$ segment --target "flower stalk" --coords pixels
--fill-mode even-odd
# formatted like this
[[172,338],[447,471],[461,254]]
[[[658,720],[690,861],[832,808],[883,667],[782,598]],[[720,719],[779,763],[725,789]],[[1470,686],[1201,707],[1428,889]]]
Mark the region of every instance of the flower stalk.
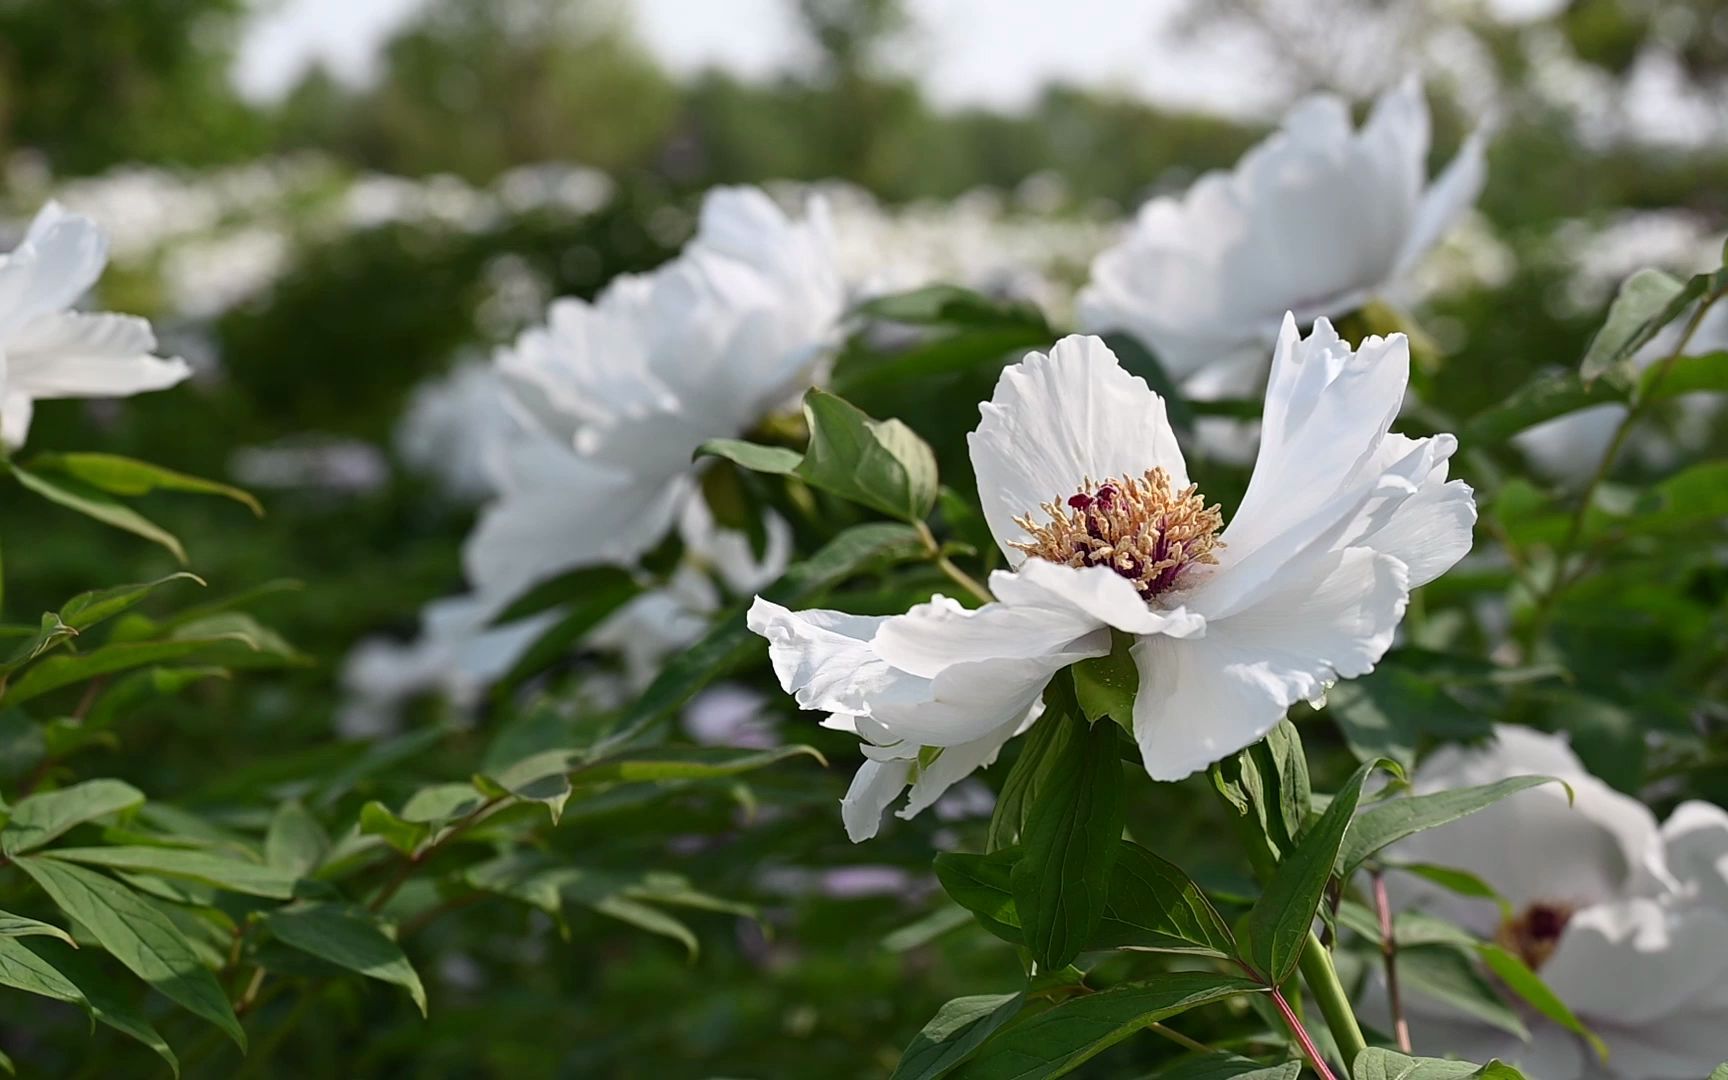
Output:
[[[1302,952],[1299,965],[1303,979],[1314,998],[1342,1056],[1349,1075],[1349,1064],[1368,1046],[1338,975],[1329,952],[1311,930],[1306,945]],[[1316,1067],[1324,1075],[1328,1074]]]

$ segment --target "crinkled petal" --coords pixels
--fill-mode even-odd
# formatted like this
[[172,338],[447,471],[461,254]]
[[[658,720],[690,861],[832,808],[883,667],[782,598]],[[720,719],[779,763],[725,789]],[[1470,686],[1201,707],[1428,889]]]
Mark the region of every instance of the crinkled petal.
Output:
[[882,761],[866,758],[841,802],[842,817],[849,839],[857,843],[874,837],[879,830],[883,812],[905,789],[912,766],[910,759],[898,759]]
[[8,389],[37,399],[79,397],[116,397],[168,388],[187,378],[192,370],[183,360],[158,358],[149,354],[156,342],[147,320],[126,315],[62,313],[40,317],[26,324],[8,343]]
[[[1699,906],[1678,912],[1651,898],[1636,897],[1582,909],[1570,919],[1557,947],[1541,971],[1545,981],[1574,1011],[1586,1016],[1613,1020],[1620,1027],[1633,1027],[1662,1018],[1718,992],[1728,977],[1728,914]],[[1554,857],[1544,850],[1543,862]],[[1720,1055],[1705,1068],[1721,1062]]]
[[1166,609],[1151,609],[1130,581],[1102,566],[1075,568],[1030,558],[1015,571],[996,571],[990,578],[991,590],[1001,601],[1012,606],[1069,612],[1131,634],[1166,634],[1177,637],[1191,637],[1205,632],[1205,618],[1180,605]]
[[985,520],[1012,567],[1027,557],[1011,545],[1027,536],[1014,519],[1025,514],[1042,521],[1041,505],[1048,502],[1062,503],[1089,479],[1097,483],[1111,477],[1137,476],[1157,466],[1165,469],[1178,490],[1189,483],[1184,459],[1167,419],[1164,401],[1141,380],[1122,369],[1108,347],[1098,338],[1078,335],[1064,338],[1048,354],[1030,353],[1023,361],[1004,370],[990,402],[981,406],[982,421],[968,441]]
[[857,616],[837,611],[815,609],[796,612],[757,596],[747,614],[748,629],[768,640],[770,662],[783,689],[793,695],[800,708],[825,711],[854,717],[868,715],[871,696],[888,690],[906,678],[878,657],[870,646],[871,639],[890,616]]
[[1161,635],[1143,638],[1133,647],[1141,684],[1135,706],[1134,729],[1148,773],[1156,780],[1179,780],[1262,738],[1296,701],[1317,699],[1336,677],[1354,677],[1369,671],[1390,645],[1408,596],[1407,573],[1401,561],[1363,548],[1352,548],[1328,558],[1243,613],[1207,624],[1205,636],[1183,640]]
[[1713,804],[1696,800],[1689,800],[1679,805],[1662,825],[1660,830],[1669,870],[1688,894],[1718,910],[1728,912],[1728,812]]
[[1018,717],[974,741],[946,748],[932,761],[920,765],[913,780],[907,803],[896,815],[909,820],[932,805],[955,784],[977,771],[992,765],[1006,742],[1026,729],[1041,710],[1041,703],[1035,703],[1025,717]]

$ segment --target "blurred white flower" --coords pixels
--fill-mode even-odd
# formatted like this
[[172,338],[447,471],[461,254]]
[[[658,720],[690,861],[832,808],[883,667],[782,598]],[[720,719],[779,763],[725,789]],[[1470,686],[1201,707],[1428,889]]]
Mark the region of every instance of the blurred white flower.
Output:
[[20,245],[0,258],[0,439],[9,449],[21,446],[27,437],[35,400],[120,397],[174,386],[191,373],[184,361],[152,356],[157,341],[147,320],[126,315],[76,312],[71,307],[96,283],[106,263],[107,240],[95,222],[50,202],[37,214]]
[[651,274],[618,278],[593,304],[568,298],[552,305],[546,325],[526,332],[497,358],[516,404],[534,429],[504,453],[500,493],[464,546],[469,582],[483,591],[505,594],[559,571],[593,563],[629,563],[660,541],[696,488],[692,453],[706,439],[740,435],[810,384],[827,352],[838,341],[845,300],[825,212],[819,201],[804,220],[789,219],[758,189],[716,189],[704,201],[698,233],[678,259]]
[[907,817],[933,802],[949,785],[993,760],[1003,743],[1036,719],[1041,692],[1057,670],[1110,651],[1113,631],[1132,636],[1140,688],[1132,723],[1147,771],[1154,779],[1177,780],[1263,737],[1296,701],[1317,699],[1334,680],[1365,674],[1390,646],[1412,589],[1438,576],[1467,552],[1475,513],[1470,488],[1446,479],[1451,435],[1416,440],[1388,433],[1408,381],[1406,340],[1370,338],[1354,353],[1323,319],[1304,340],[1288,316],[1278,339],[1263,419],[1265,434],[1249,489],[1228,529],[1191,483],[1161,398],[1121,368],[1100,339],[1073,336],[1005,371],[969,443],[984,516],[1012,569],[991,575],[994,602],[972,611],[940,596],[899,616],[870,617],[820,610],[795,613],[758,597],[748,624],[768,639],[775,674],[802,707],[831,713],[825,724],[859,734],[867,758],[842,809],[853,840],[874,835],[883,809],[910,783]]
[[331,495],[364,495],[381,489],[388,480],[390,471],[382,453],[373,444],[357,439],[337,437],[314,432],[302,432],[266,444],[239,448],[230,457],[229,470],[238,483],[248,487],[304,490]]
[[1387,883],[1397,902],[1444,918],[1516,951],[1610,1048],[1604,1066],[1578,1038],[1530,1011],[1525,1017],[1531,1042],[1469,1019],[1440,1002],[1406,991],[1405,1000],[1417,1053],[1454,1053],[1474,1062],[1499,1057],[1544,1080],[1687,1080],[1705,1075],[1721,1061],[1728,1022],[1728,813],[1702,802],[1683,803],[1660,828],[1648,808],[1588,774],[1563,737],[1502,725],[1485,749],[1445,748],[1430,756],[1414,774],[1415,790],[1431,792],[1532,774],[1554,775],[1573,786],[1575,806],[1557,784],[1530,789],[1466,818],[1403,840],[1387,852],[1394,861],[1426,863],[1469,870],[1495,888],[1513,908],[1508,920],[1493,901],[1466,898],[1396,872]]
[[399,455],[411,469],[436,479],[449,498],[475,503],[496,493],[499,458],[504,446],[521,431],[521,425],[507,403],[505,383],[495,368],[482,362],[468,361],[458,363],[450,372],[417,386],[394,433],[394,444]]
[[1258,362],[1288,310],[1302,323],[1347,314],[1374,297],[1392,294],[1479,193],[1484,177],[1483,137],[1472,135],[1445,171],[1429,184],[1426,173],[1431,121],[1419,83],[1413,77],[1379,98],[1362,129],[1353,131],[1348,104],[1331,94],[1308,97],[1287,114],[1279,131],[1248,152],[1232,171],[1208,173],[1179,198],[1156,198],[1142,207],[1126,238],[1093,261],[1091,282],[1080,296],[1081,324],[1090,331],[1127,330],[1153,350],[1174,379],[1187,379],[1206,366]]

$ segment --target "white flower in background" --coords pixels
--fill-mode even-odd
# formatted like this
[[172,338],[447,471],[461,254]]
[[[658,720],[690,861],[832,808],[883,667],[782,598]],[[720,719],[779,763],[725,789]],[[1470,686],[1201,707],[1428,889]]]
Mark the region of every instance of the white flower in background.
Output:
[[1431,792],[1534,774],[1557,776],[1574,788],[1575,806],[1557,784],[1529,789],[1467,818],[1414,836],[1388,850],[1392,861],[1429,863],[1471,871],[1497,890],[1513,908],[1508,920],[1493,901],[1465,898],[1396,872],[1387,880],[1397,906],[1423,909],[1515,950],[1610,1049],[1605,1066],[1580,1039],[1530,1011],[1525,1017],[1531,1042],[1482,1024],[1405,988],[1405,1004],[1417,1053],[1454,1053],[1474,1062],[1499,1057],[1544,1080],[1692,1080],[1707,1074],[1723,1059],[1728,1018],[1728,814],[1708,803],[1685,802],[1660,827],[1646,806],[1589,775],[1562,737],[1502,725],[1486,749],[1445,748],[1428,757],[1412,779],[1417,792]]
[[156,340],[147,320],[126,315],[76,312],[71,307],[96,283],[106,263],[107,240],[95,222],[50,203],[38,213],[20,245],[0,258],[0,439],[9,449],[23,445],[27,437],[35,400],[120,397],[173,386],[191,374],[183,360],[152,356]]
[[564,299],[553,304],[546,325],[527,331],[497,361],[533,431],[504,454],[500,493],[464,547],[469,579],[481,592],[504,593],[580,564],[629,563],[660,541],[697,488],[692,453],[706,439],[737,436],[797,397],[838,339],[846,302],[824,210],[817,202],[804,220],[789,219],[758,189],[717,189],[704,200],[698,233],[678,259],[653,273],[616,279],[594,303]]
[[1054,673],[1076,661],[1110,652],[1112,630],[1131,635],[1141,685],[1132,724],[1150,776],[1178,780],[1260,739],[1299,700],[1316,700],[1334,680],[1367,673],[1390,646],[1412,589],[1438,576],[1467,552],[1475,513],[1470,488],[1445,479],[1454,438],[1411,439],[1388,432],[1403,398],[1410,359],[1404,337],[1370,338],[1353,352],[1323,319],[1305,340],[1287,316],[1277,343],[1263,417],[1265,434],[1248,491],[1228,527],[1192,485],[1160,397],[1124,371],[1099,339],[1073,336],[1005,371],[969,445],[984,516],[1012,569],[991,575],[995,602],[973,611],[941,596],[896,617],[866,617],[831,611],[792,612],[758,597],[748,623],[768,640],[775,674],[803,708],[828,712],[827,725],[858,733],[867,757],[842,808],[853,840],[874,835],[883,809],[910,783],[907,817],[933,802],[950,784],[993,760],[1003,743],[1036,719],[1041,692]]
[[[496,617],[516,596],[477,592],[435,601],[422,611],[420,636],[408,644],[375,637],[362,642],[349,653],[342,672],[343,702],[337,713],[337,729],[347,737],[370,737],[396,730],[403,705],[421,695],[436,694],[461,711],[478,706],[487,688],[511,670],[526,651],[559,618],[555,611],[495,626]],[[685,554],[667,582],[634,597],[590,634],[585,646],[618,657],[623,679],[610,682],[598,672],[583,689],[595,691],[605,708],[646,687],[668,656],[700,639],[729,596],[749,595],[782,575],[791,558],[791,531],[778,517],[765,520],[768,543],[759,560],[744,533],[717,527],[701,499],[687,502],[678,523]]]
[[[1125,238],[1093,261],[1091,282],[1080,296],[1081,324],[1089,331],[1130,331],[1155,352],[1173,378],[1189,380],[1203,368],[1263,370],[1261,358],[1288,310],[1302,323],[1348,313],[1376,296],[1394,295],[1417,264],[1476,197],[1484,180],[1483,139],[1473,134],[1441,176],[1427,182],[1430,120],[1419,82],[1412,78],[1379,98],[1362,128],[1353,131],[1348,104],[1330,94],[1306,98],[1286,116],[1280,130],[1248,152],[1232,171],[1208,173],[1180,197],[1156,198],[1143,206]],[[1202,381],[1188,388],[1196,397],[1243,392],[1240,379],[1215,388]]]
[[476,503],[496,493],[502,448],[521,431],[521,424],[507,403],[505,383],[494,367],[480,362],[459,362],[450,372],[417,386],[396,428],[393,440],[398,454],[411,469],[433,478],[451,499]]

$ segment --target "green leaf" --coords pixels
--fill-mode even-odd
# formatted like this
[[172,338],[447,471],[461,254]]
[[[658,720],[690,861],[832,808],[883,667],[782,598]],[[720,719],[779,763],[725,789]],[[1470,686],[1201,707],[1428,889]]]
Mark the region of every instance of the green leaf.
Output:
[[890,390],[911,381],[965,373],[1017,359],[1029,350],[1047,346],[1053,335],[1047,326],[1041,322],[965,327],[937,335],[889,358],[838,364],[832,384],[836,392],[851,394]]
[[1011,885],[1027,946],[1043,970],[1055,970],[1070,963],[1094,934],[1103,915],[1123,825],[1123,784],[1116,726],[1104,724],[1085,725],[1077,715],[1061,712],[1043,717],[1042,723],[1062,726],[1066,734],[1051,749],[1056,758],[1029,811],[1020,860],[1012,867]]
[[[780,579],[761,593],[764,599],[789,607],[796,608],[853,576],[897,563],[923,558],[926,550],[917,530],[905,525],[880,522],[851,527],[831,540],[807,560],[792,565]],[[702,639],[671,658],[623,719],[620,738],[626,738],[682,707],[709,682],[763,651],[761,639],[748,631],[744,609],[737,609],[720,619]]]
[[1425,1058],[1415,1058],[1378,1048],[1368,1048],[1358,1054],[1352,1068],[1353,1080],[1525,1080],[1522,1073],[1497,1061],[1480,1066],[1465,1062]]
[[265,859],[271,867],[297,878],[307,876],[319,866],[330,847],[330,838],[322,826],[298,801],[292,800],[279,804],[271,819],[265,838]]
[[945,1003],[906,1048],[890,1080],[938,1080],[953,1070],[989,1037],[1018,1014],[1024,1003],[1024,993],[960,997]]
[[20,628],[19,635],[27,638],[0,665],[0,677],[5,675],[34,660],[63,642],[77,635],[77,630],[65,624],[57,613],[44,613],[38,626],[34,629]]
[[1237,933],[1240,959],[1274,985],[1282,984],[1295,970],[1361,794],[1362,785],[1375,765],[1371,763],[1360,766],[1334,797],[1324,813],[1279,864],[1266,889],[1244,919]]
[[1596,379],[1627,360],[1678,314],[1689,291],[1688,284],[1659,270],[1645,269],[1636,272],[1624,281],[1610,306],[1604,323],[1593,339],[1582,362],[1580,372],[1586,380]]
[[1460,438],[1469,446],[1486,446],[1500,443],[1523,431],[1549,420],[1597,405],[1626,402],[1630,396],[1630,380],[1615,373],[1587,382],[1578,372],[1566,371],[1539,375],[1501,400],[1476,413],[1463,428]]
[[[530,644],[498,683],[506,690],[540,673],[567,656],[575,644],[584,638],[598,625],[641,593],[641,586],[627,575],[614,571],[612,575],[588,578],[589,586],[582,595],[569,601],[568,609]],[[546,600],[550,592],[537,587],[518,601],[524,611],[536,604]],[[569,579],[554,579],[548,586]]]
[[13,464],[11,470],[25,488],[51,501],[111,526],[144,538],[165,547],[182,565],[187,562],[186,552],[176,537],[141,514],[98,489],[75,479],[45,477]]
[[1491,886],[1475,874],[1454,868],[1417,863],[1398,863],[1393,867],[1404,872],[1412,873],[1461,896],[1494,901],[1499,904],[1506,919],[1513,915],[1509,903]]
[[1571,801],[1571,787],[1550,776],[1518,776],[1488,784],[1411,796],[1387,799],[1363,811],[1351,826],[1347,842],[1339,852],[1336,873],[1347,880],[1365,860],[1387,846],[1416,833],[1455,821],[1493,805],[1515,793],[1549,783],[1561,783]]
[[121,870],[189,879],[233,892],[276,899],[289,899],[293,897],[294,876],[267,866],[193,849],[143,846],[116,846],[110,847],[59,848],[43,853],[46,857]]
[[111,454],[87,452],[40,454],[31,461],[31,467],[59,472],[113,495],[132,497],[158,490],[165,490],[219,496],[239,502],[259,517],[263,517],[263,507],[252,495],[237,487],[185,474],[146,462]]
[[125,782],[112,779],[95,779],[55,791],[27,796],[13,807],[11,818],[0,835],[0,848],[8,855],[16,855],[40,847],[81,823],[138,806],[146,800],[143,793]]
[[1449,944],[1410,946],[1399,950],[1398,957],[1398,972],[1400,980],[1406,987],[1445,1004],[1463,1014],[1525,1040],[1529,1038],[1528,1030],[1517,1012],[1506,1003],[1496,989],[1478,971],[1472,953]]
[[1252,816],[1257,827],[1256,843],[1264,842],[1266,861],[1277,861],[1294,846],[1310,812],[1312,797],[1306,759],[1297,729],[1287,718],[1283,720],[1260,742],[1215,764],[1210,772],[1215,788],[1243,814]]
[[0,911],[0,936],[9,937],[46,936],[53,937],[75,946],[72,937],[60,928],[41,921],[7,912]]
[[175,581],[188,580],[202,586],[207,584],[196,575],[188,572],[179,572],[145,583],[126,585],[83,593],[67,601],[59,612],[60,618],[68,625],[77,630],[87,629],[132,607],[157,588]]
[[735,439],[713,439],[703,443],[695,450],[694,457],[715,457],[730,461],[749,471],[774,475],[794,475],[804,455],[788,448],[762,445]]
[[1206,896],[1181,869],[1136,844],[1122,840],[1113,872],[1105,909],[1096,934],[1089,947],[1131,947],[1165,952],[1229,958],[1235,954],[1235,943],[1226,924]]
[[87,1004],[84,994],[60,972],[24,944],[12,936],[0,936],[0,984],[56,1000],[83,1005]]
[[1576,1015],[1519,956],[1492,942],[1480,942],[1475,946],[1488,967],[1497,977],[1503,986],[1550,1020],[1584,1039],[1605,1063],[1609,1057],[1608,1048],[1594,1032],[1588,1029]]
[[1667,400],[1693,393],[1705,392],[1728,393],[1728,351],[1715,351],[1706,354],[1683,356],[1674,360],[1663,373],[1662,365],[1652,365],[1642,373],[1638,386],[1638,396],[1641,400],[1653,402]]
[[900,420],[877,421],[838,396],[813,387],[804,398],[804,412],[810,431],[809,445],[795,473],[818,488],[908,522],[922,521],[934,506],[938,485],[937,465],[932,449]]
[[1219,1052],[1185,1059],[1173,1067],[1162,1070],[1156,1074],[1157,1080],[1298,1080],[1302,1067],[1301,1061],[1288,1061],[1278,1065],[1268,1066],[1234,1054]]
[[1023,831],[1027,813],[1054,761],[1053,747],[1068,736],[1063,724],[1035,723],[1025,735],[1014,741],[1019,744],[1019,751],[998,795],[987,834],[987,850],[996,851],[1017,843]]
[[562,924],[563,904],[568,898],[597,912],[682,943],[692,961],[699,953],[699,942],[684,923],[649,904],[649,900],[751,915],[751,909],[697,893],[675,876],[666,876],[672,884],[582,868],[558,863],[539,853],[513,852],[467,869],[466,880],[476,888],[521,900],[549,913]]
[[1207,1004],[1262,989],[1256,984],[1240,977],[1201,972],[1174,972],[1069,1000],[993,1035],[953,1076],[958,1080],[1040,1080],[1065,1075],[1086,1061],[1151,1024]]
[[1710,536],[1719,535],[1728,516],[1728,461],[1707,461],[1692,465],[1665,479],[1638,501],[1631,518],[1615,524],[1626,531],[1641,534],[1669,534],[1697,529]]
[[412,855],[432,831],[430,826],[421,822],[410,822],[401,817],[377,800],[371,800],[362,806],[357,822],[360,834],[377,836],[404,855]]
[[123,988],[116,986],[111,976],[87,954],[91,950],[78,950],[55,941],[35,937],[26,942],[29,948],[74,984],[83,995],[90,1010],[97,1020],[148,1047],[160,1056],[170,1067],[176,1077],[180,1075],[179,1062],[172,1050],[134,1001],[131,987]]
[[126,967],[168,998],[227,1033],[243,1051],[247,1040],[225,994],[210,971],[201,964],[190,942],[165,914],[113,879],[79,866],[39,856],[16,857],[13,864],[24,870],[65,913],[91,932],[97,941]]
[[407,991],[423,1015],[427,1015],[427,1000],[421,980],[399,946],[369,913],[347,905],[334,903],[294,904],[274,910],[265,917],[265,925],[277,939],[290,946],[364,976],[399,986]]
[[1133,644],[1133,637],[1112,629],[1112,651],[1106,656],[1084,659],[1071,667],[1076,699],[1085,718],[1094,722],[1107,716],[1128,732],[1133,732],[1133,708],[1139,686],[1138,668],[1129,651]]
[[1712,1071],[1709,1080],[1728,1080],[1728,1063],[1724,1063]]
[[937,854],[933,863],[937,878],[950,899],[973,914],[987,931],[1013,944],[1022,944],[1024,939],[1012,892],[1011,873],[1021,854],[1019,848],[1007,848],[983,855],[956,852]]
[[637,588],[634,578],[623,568],[611,566],[591,566],[574,569],[543,580],[527,588],[507,605],[491,622],[495,626],[515,622],[546,611],[589,602],[599,595],[610,594],[626,587],[633,591]]
[[714,779],[736,776],[797,757],[809,757],[826,767],[827,761],[820,752],[808,745],[788,745],[765,750],[742,750],[724,747],[655,747],[622,752],[578,766],[573,778],[582,783],[617,782],[643,782]]

